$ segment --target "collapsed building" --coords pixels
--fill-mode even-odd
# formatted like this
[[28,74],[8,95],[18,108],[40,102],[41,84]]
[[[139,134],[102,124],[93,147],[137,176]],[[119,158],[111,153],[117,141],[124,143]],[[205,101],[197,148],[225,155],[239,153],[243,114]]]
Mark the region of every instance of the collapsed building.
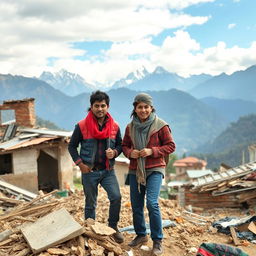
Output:
[[[71,133],[63,131],[54,131],[40,128],[36,128],[36,122],[34,98],[27,99],[4,101],[0,108],[0,179],[24,189],[36,193],[40,190],[49,191],[56,189],[63,189],[68,185],[73,186],[73,167],[72,160],[68,152],[68,143]],[[4,120],[4,116],[9,116],[8,121]]]

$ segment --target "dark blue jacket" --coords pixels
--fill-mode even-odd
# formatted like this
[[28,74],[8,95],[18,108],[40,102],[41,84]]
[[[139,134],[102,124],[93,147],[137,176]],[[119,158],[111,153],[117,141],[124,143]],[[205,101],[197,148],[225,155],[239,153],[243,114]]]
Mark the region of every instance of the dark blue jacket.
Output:
[[[101,168],[106,169],[105,161],[106,163],[106,157],[105,150],[110,147],[112,149],[116,151],[116,158],[122,151],[122,146],[121,148],[122,140],[119,125],[114,121],[109,139],[104,139],[100,140],[92,137],[89,130],[85,126],[83,120],[77,124],[71,137],[68,149],[71,156],[74,162],[78,165],[81,161],[85,164],[91,168]],[[109,160],[109,165],[111,170],[113,167],[115,162],[114,158]],[[104,129],[104,123],[103,126],[99,126],[99,130]],[[80,152],[76,149],[80,146]]]

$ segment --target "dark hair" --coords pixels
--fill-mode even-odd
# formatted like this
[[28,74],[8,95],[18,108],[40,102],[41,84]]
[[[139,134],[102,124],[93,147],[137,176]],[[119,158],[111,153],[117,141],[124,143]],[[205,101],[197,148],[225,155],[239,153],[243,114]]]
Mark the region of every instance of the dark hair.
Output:
[[93,92],[90,97],[90,102],[91,106],[97,101],[101,102],[101,101],[105,100],[106,103],[109,107],[109,104],[110,100],[108,95],[106,93],[99,90],[98,90],[94,92]]
[[[130,117],[137,116],[137,112],[136,114],[135,110],[137,106],[140,102],[133,102],[133,106],[134,106],[133,110],[130,116]],[[155,112],[155,109],[152,105],[152,112]]]

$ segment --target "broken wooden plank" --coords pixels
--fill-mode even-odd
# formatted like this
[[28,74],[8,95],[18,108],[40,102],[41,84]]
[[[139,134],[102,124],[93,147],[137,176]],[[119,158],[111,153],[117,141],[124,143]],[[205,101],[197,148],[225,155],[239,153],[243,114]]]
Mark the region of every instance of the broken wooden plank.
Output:
[[0,242],[8,238],[9,238],[9,237],[13,232],[10,230],[6,230],[0,233]]
[[0,180],[0,190],[4,191],[4,190],[8,189],[12,194],[16,196],[21,195],[22,195],[25,200],[29,201],[37,197],[37,194],[33,193],[29,191],[16,186],[2,180]]
[[0,246],[2,246],[10,243],[14,240],[11,239],[7,239],[5,240],[1,242],[0,241]]
[[[50,207],[54,206],[58,204],[58,202],[53,202],[51,203],[45,204],[38,206],[32,207],[28,209],[22,210],[23,209],[19,209],[19,211],[15,211],[15,210],[6,215],[2,216],[0,216],[0,221],[3,220],[13,217],[17,215],[20,215],[29,214],[36,211],[43,209],[47,207],[49,210],[49,206]],[[26,209],[26,206],[25,207]]]
[[27,256],[30,251],[31,251],[30,248],[26,248],[24,249],[17,254],[14,255],[16,256]]
[[56,193],[58,190],[56,190],[58,189],[54,190],[46,194],[40,195],[35,198],[29,202],[26,206],[28,206],[34,204],[36,202],[46,198],[47,197],[52,195]]
[[1,201],[15,205],[19,205],[19,204],[23,203],[23,201],[10,198],[6,197],[0,197],[0,201]]
[[81,234],[78,238],[78,251],[80,256],[85,256],[85,239]]
[[236,246],[240,244],[240,243],[237,237],[236,232],[234,228],[235,227],[230,227],[230,229],[231,235],[235,245],[236,245]]

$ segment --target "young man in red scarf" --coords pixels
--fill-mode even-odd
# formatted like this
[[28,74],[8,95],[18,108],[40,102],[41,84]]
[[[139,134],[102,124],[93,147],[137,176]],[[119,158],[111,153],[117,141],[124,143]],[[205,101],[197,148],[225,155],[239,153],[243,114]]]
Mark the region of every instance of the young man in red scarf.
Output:
[[[73,160],[79,167],[82,173],[82,180],[85,197],[85,219],[91,218],[95,220],[95,211],[97,203],[98,187],[99,183],[104,188],[108,195],[110,202],[108,225],[117,231],[113,236],[117,243],[121,243],[124,241],[122,234],[118,231],[117,224],[119,220],[121,201],[121,196],[118,182],[113,167],[114,169],[115,158],[121,153],[122,149],[121,145],[122,141],[120,129],[117,123],[116,123],[108,112],[109,108],[109,97],[105,92],[97,91],[90,96],[90,108],[87,116],[76,125],[69,144],[69,151]],[[77,149],[80,144],[80,153]]]

